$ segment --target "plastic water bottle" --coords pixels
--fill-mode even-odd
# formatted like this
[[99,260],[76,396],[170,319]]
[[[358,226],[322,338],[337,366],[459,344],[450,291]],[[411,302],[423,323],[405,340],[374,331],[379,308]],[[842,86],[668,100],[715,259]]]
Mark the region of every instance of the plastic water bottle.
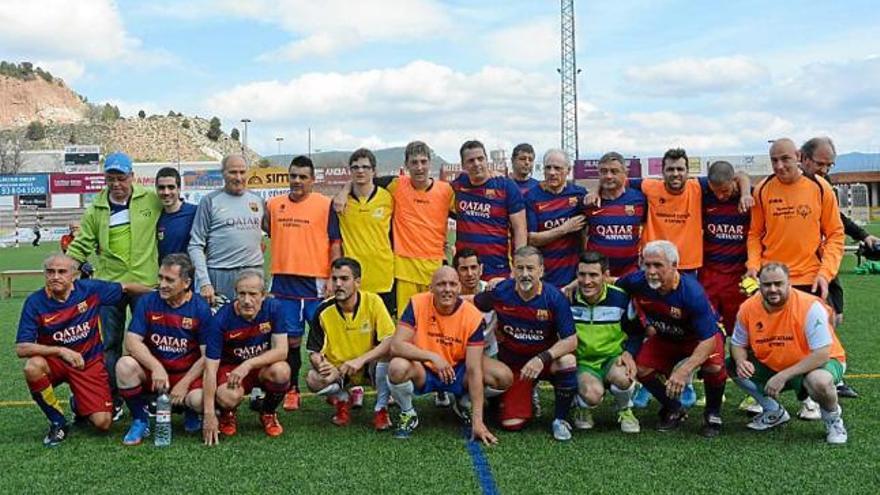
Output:
[[163,392],[157,397],[156,406],[155,428],[154,439],[154,445],[162,447],[171,445],[172,430],[171,425],[171,401],[167,392]]

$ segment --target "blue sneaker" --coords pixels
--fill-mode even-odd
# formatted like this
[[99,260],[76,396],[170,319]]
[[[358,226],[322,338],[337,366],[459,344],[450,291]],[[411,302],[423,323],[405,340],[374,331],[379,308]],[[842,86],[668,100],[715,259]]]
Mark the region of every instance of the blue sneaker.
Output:
[[144,438],[148,437],[150,434],[149,422],[138,419],[134,419],[130,427],[123,440],[124,445],[132,446],[141,444]]
[[199,432],[202,428],[202,421],[200,415],[195,411],[191,409],[186,408],[184,412],[184,428],[187,433],[195,433]]
[[680,399],[680,402],[684,408],[689,408],[693,407],[697,400],[697,396],[696,392],[692,383],[688,383],[682,392]]
[[646,408],[650,401],[652,397],[649,391],[644,387],[640,386],[637,391],[632,398],[633,406],[637,408],[642,409]]

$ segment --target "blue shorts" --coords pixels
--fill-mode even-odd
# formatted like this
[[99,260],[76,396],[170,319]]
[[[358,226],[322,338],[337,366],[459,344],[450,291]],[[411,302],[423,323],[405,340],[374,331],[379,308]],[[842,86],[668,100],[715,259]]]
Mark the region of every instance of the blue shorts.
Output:
[[315,315],[318,307],[322,301],[319,299],[294,299],[275,296],[277,300],[281,302],[286,314],[290,315],[291,320],[294,324],[288,334],[291,336],[303,336],[306,324],[310,324]]
[[428,393],[441,391],[450,393],[458,397],[462,396],[466,391],[466,367],[464,361],[454,367],[455,375],[455,380],[451,383],[444,383],[439,376],[427,367],[425,369],[426,375],[425,382],[421,388],[416,388],[413,392],[417,395],[423,395]]

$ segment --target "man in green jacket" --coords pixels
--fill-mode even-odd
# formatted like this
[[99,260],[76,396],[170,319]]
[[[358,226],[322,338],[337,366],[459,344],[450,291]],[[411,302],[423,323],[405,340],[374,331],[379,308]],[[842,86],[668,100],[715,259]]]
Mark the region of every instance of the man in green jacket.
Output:
[[[132,160],[125,153],[115,152],[106,157],[104,167],[106,186],[96,197],[83,216],[79,233],[69,247],[67,254],[82,264],[93,254],[97,256],[95,267],[95,278],[115,282],[140,283],[149,286],[156,286],[158,271],[158,253],[156,231],[157,222],[162,211],[162,204],[153,190],[133,184]],[[123,409],[115,387],[115,364],[121,354],[127,308],[134,308],[136,297],[126,295],[118,305],[103,306],[100,312],[106,365],[114,398],[114,420],[119,418]]]

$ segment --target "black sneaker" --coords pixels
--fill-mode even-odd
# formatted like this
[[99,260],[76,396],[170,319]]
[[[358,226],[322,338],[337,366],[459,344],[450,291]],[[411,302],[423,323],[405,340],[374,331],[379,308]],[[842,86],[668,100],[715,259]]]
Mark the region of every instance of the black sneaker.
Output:
[[451,407],[454,413],[465,426],[469,426],[472,422],[470,401],[463,398],[459,398],[453,397]]
[[667,410],[666,408],[662,408],[659,412],[660,420],[657,426],[657,431],[666,432],[677,429],[687,418],[687,412],[684,408],[680,408],[673,410]]
[[43,441],[44,446],[51,447],[57,446],[67,438],[70,428],[68,424],[59,425],[52,423]]
[[844,398],[858,398],[859,396],[858,392],[851,387],[845,383],[842,382],[836,386],[838,396]]
[[117,422],[121,420],[125,413],[124,401],[121,397],[117,397],[113,399],[113,403],[112,422]]
[[720,416],[715,414],[706,414],[704,417],[704,422],[701,431],[701,435],[706,438],[714,438],[720,435],[722,428],[722,420]]

